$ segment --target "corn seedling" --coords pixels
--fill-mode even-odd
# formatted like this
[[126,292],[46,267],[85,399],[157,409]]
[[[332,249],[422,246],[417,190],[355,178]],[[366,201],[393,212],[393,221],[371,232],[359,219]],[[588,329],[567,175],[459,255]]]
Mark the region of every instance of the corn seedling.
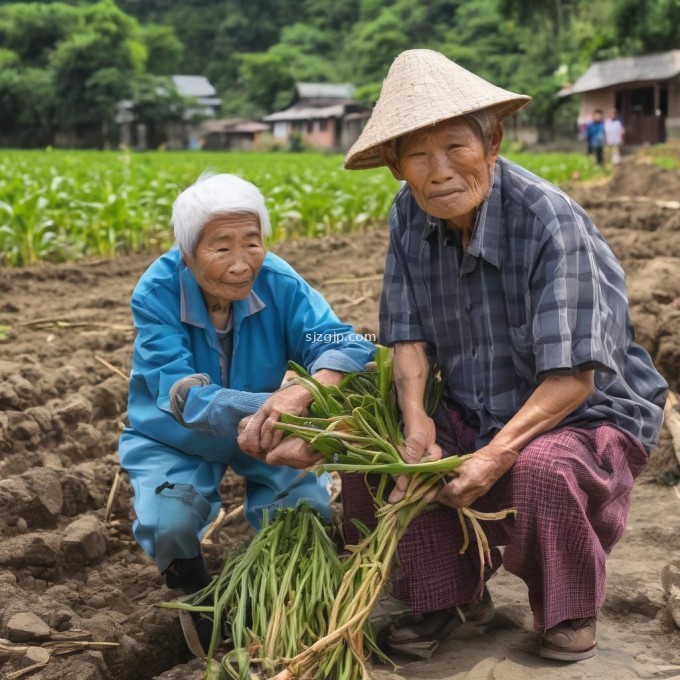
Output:
[[[237,174],[255,183],[263,191],[273,226],[271,244],[302,236],[309,237],[361,230],[385,223],[397,185],[385,169],[366,174],[343,171],[341,156],[314,154],[210,152],[194,153],[170,152],[120,153],[116,152],[7,150],[0,161],[0,265],[25,265],[44,260],[61,261],[88,257],[105,257],[138,252],[157,252],[173,245],[173,237],[169,225],[171,206],[180,189],[190,185],[205,169]],[[554,182],[570,181],[576,171],[584,180],[595,172],[588,158],[579,154],[527,154],[517,158],[521,164]]]

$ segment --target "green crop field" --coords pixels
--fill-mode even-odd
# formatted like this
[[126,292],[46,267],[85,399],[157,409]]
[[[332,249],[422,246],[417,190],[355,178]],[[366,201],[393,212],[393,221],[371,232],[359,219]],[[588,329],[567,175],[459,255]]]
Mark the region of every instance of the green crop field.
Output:
[[[50,151],[4,151],[0,156],[0,265],[26,265],[41,261],[64,261],[87,257],[112,257],[119,254],[157,251],[171,246],[172,238],[169,222],[171,205],[179,190],[190,184],[205,170],[235,173],[255,183],[264,193],[272,219],[272,242],[303,236],[307,237],[360,230],[386,221],[397,184],[386,169],[354,172],[344,171],[340,155],[269,153],[112,152]],[[597,174],[590,159],[581,154],[520,154],[509,157],[556,184],[578,176],[582,181]]]

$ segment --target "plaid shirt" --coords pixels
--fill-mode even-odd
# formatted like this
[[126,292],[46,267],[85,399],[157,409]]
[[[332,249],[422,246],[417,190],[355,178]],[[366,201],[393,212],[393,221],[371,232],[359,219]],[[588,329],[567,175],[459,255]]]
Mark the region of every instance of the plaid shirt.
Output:
[[583,427],[610,421],[634,435],[649,451],[657,441],[668,384],[655,369],[647,352],[634,342],[623,270],[608,246],[583,209],[553,185],[502,158],[497,161],[490,193],[480,208],[469,247],[463,252],[459,232],[447,228],[443,221],[429,216],[418,206],[407,184],[397,194],[390,215],[390,238],[380,310],[380,332],[382,344],[425,341],[428,353],[441,366],[445,398],[461,406],[479,431],[478,446],[485,444],[512,418],[545,376],[595,369],[595,389],[591,397],[562,422]]

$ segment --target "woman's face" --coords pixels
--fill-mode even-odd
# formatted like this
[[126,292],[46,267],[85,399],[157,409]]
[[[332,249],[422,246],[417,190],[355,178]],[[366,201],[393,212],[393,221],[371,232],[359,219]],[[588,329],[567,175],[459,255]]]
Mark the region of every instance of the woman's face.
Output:
[[254,281],[263,263],[266,254],[262,241],[258,216],[248,213],[218,215],[209,220],[204,227],[193,257],[184,258],[208,302],[213,301],[227,303],[244,299],[250,292]]
[[465,120],[454,118],[408,135],[400,140],[399,154],[394,160],[393,173],[408,183],[419,206],[430,215],[446,220],[451,226],[464,229],[473,226],[476,208],[486,199],[490,186],[492,169],[497,158],[502,133],[497,131],[488,151],[482,141]]

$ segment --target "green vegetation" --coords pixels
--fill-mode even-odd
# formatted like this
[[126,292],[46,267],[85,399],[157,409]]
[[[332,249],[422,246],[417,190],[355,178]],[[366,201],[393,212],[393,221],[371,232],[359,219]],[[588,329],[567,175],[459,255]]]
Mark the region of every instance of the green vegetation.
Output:
[[[296,237],[355,231],[386,222],[397,184],[386,169],[353,173],[342,169],[342,156],[314,154],[210,153],[156,152],[140,154],[120,152],[47,151],[7,151],[0,159],[0,265],[26,265],[41,261],[62,261],[88,257],[112,257],[118,254],[162,251],[173,243],[169,223],[171,205],[179,190],[191,184],[205,170],[238,174],[255,183],[264,192],[273,223],[272,243]],[[510,154],[510,158],[555,183],[573,180],[575,171],[583,181],[599,172],[584,154]]]
[[582,181],[605,175],[608,170],[595,166],[593,158],[585,155],[573,153],[546,153],[542,154],[524,153],[504,154],[518,164],[545,179],[555,184],[563,184],[570,181]]
[[680,159],[676,156],[655,155],[653,158],[653,163],[657,166],[669,170],[676,170],[680,168]]
[[[375,371],[347,375],[338,386],[324,386],[313,378],[301,367],[291,362],[291,366],[298,374],[297,381],[314,397],[307,416],[284,414],[275,428],[305,440],[311,449],[323,457],[317,465],[320,470],[376,474],[371,492],[375,504],[377,523],[371,532],[364,524],[356,523],[364,535],[343,563],[344,573],[331,609],[327,633],[287,662],[287,673],[282,673],[274,678],[339,678],[350,680],[367,680],[370,676],[365,666],[366,652],[371,650],[380,660],[387,660],[376,646],[368,618],[387,580],[399,541],[413,519],[426,510],[441,481],[469,457],[454,455],[439,460],[416,464],[404,463],[398,450],[404,444],[403,427],[398,409],[390,348],[378,346],[375,356]],[[484,588],[484,564],[491,565],[490,547],[479,520],[499,520],[515,514],[514,508],[494,513],[481,513],[470,508],[459,508],[457,512],[463,534],[462,554],[471,546],[468,522],[474,534],[480,565],[480,589]],[[437,366],[431,366],[425,389],[423,407],[431,415],[439,404],[442,388]],[[405,475],[408,480],[403,499],[393,503],[387,501],[387,486],[392,475]]]
[[[213,627],[211,642],[207,654],[206,680],[215,678],[239,680],[253,677],[255,667],[270,679],[285,659],[295,655],[327,634],[332,607],[342,578],[342,569],[329,528],[313,509],[303,504],[295,508],[277,510],[271,520],[265,515],[262,528],[248,546],[228,554],[221,572],[202,590],[179,601],[158,603],[159,607],[198,613],[212,621]],[[223,624],[227,620],[234,648],[221,658],[222,672],[214,668],[214,656],[223,634]]]
[[645,154],[649,155],[653,164],[659,167],[669,170],[676,170],[680,169],[680,145],[676,143],[669,143],[652,147],[645,150]]
[[158,251],[172,245],[169,223],[172,202],[180,190],[193,182],[205,170],[238,174],[255,183],[266,196],[273,224],[272,243],[296,236],[313,236],[361,229],[386,220],[397,185],[387,172],[353,173],[343,170],[341,156],[288,154],[210,153],[191,154],[179,152],[137,154],[107,152],[9,151],[0,160],[0,252],[5,264],[24,265],[43,260],[69,260],[84,256],[112,256],[125,253]]

